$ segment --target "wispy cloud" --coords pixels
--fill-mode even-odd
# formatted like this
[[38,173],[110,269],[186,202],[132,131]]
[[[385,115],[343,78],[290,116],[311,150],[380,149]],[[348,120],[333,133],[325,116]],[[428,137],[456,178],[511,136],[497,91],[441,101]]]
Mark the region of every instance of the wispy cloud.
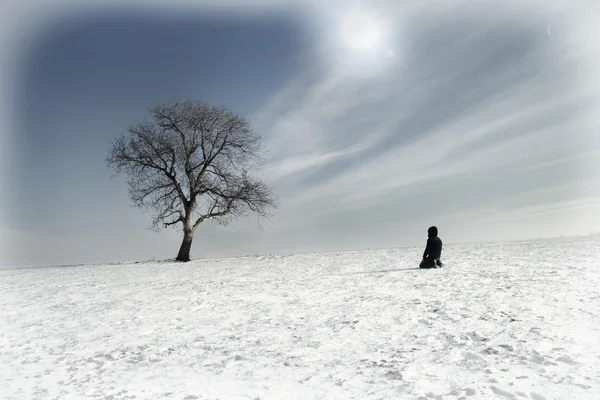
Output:
[[554,213],[558,213],[571,210],[579,210],[587,208],[592,208],[596,209],[600,208],[600,197],[588,197],[580,199],[555,202],[548,204],[523,207],[506,211],[489,219],[492,221],[500,221],[521,220],[525,218],[530,218],[542,216]]
[[[284,213],[290,218],[295,215],[304,220],[308,214],[318,218],[333,213],[347,213],[348,218],[387,201],[402,207],[406,205],[400,199],[410,193],[412,202],[420,191],[422,196],[449,181],[465,179],[487,170],[489,176],[517,174],[521,171],[542,170],[549,174],[552,166],[585,162],[600,148],[590,137],[597,127],[598,98],[597,74],[589,69],[589,43],[580,42],[582,38],[599,43],[591,34],[594,29],[592,19],[587,19],[590,30],[581,29],[581,12],[592,3],[564,1],[561,7],[551,8],[543,2],[519,2],[521,14],[514,14],[516,3],[460,1],[454,1],[444,7],[414,6],[400,18],[404,25],[398,27],[394,51],[400,57],[382,73],[372,76],[356,75],[333,64],[323,65],[319,73],[311,73],[287,86],[275,104],[268,105],[257,118],[273,152],[266,174],[283,192]],[[485,176],[471,177],[467,190],[476,191]],[[504,197],[524,189],[505,181]],[[439,200],[448,202],[463,201],[458,195]],[[530,189],[536,190],[536,177],[530,173]],[[580,171],[572,170],[569,179],[576,179]],[[397,12],[404,10],[388,3]]]

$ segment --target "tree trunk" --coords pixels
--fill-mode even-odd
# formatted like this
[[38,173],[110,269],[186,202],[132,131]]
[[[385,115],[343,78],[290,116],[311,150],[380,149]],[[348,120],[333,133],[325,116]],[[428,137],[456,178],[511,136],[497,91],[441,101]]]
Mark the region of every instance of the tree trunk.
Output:
[[193,231],[188,229],[184,229],[184,235],[183,239],[178,255],[176,259],[178,261],[186,262],[190,261],[190,254],[193,237]]

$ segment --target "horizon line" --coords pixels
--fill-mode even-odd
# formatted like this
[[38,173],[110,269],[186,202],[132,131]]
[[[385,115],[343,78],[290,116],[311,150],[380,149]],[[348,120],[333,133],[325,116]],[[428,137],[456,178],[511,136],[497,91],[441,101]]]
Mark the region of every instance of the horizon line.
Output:
[[[233,256],[222,256],[202,258],[195,258],[188,262],[181,262],[177,261],[173,258],[157,260],[156,259],[142,260],[132,260],[105,262],[69,264],[45,265],[3,268],[0,268],[0,272],[9,271],[48,268],[60,268],[93,267],[123,265],[135,264],[166,263],[180,264],[184,265],[196,262],[208,261],[231,260],[249,258],[281,256],[286,257],[304,255],[320,255],[343,254],[362,252],[385,250],[396,250],[417,248],[423,246],[409,245],[404,246],[360,248],[354,249],[323,251],[308,251],[281,253],[276,252],[272,253],[265,253],[249,254]],[[586,234],[579,234],[539,237],[523,239],[512,239],[480,241],[460,241],[444,243],[444,246],[483,244],[494,244],[528,242],[537,242],[542,241],[600,237],[600,231],[591,231]]]

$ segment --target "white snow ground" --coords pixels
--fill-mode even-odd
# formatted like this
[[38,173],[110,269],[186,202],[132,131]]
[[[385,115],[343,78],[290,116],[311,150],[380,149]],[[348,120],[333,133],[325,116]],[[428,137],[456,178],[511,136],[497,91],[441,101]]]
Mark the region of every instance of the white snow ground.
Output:
[[196,261],[188,264],[152,263],[0,271],[0,399],[449,399],[600,399],[600,241],[597,237],[501,244],[445,246],[445,269],[415,270],[422,248]]

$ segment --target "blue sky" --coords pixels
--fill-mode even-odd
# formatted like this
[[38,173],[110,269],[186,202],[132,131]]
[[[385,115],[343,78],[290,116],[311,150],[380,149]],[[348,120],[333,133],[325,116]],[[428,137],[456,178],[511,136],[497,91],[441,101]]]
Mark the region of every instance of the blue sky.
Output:
[[[226,106],[249,118],[269,149],[268,163],[260,173],[274,188],[282,204],[271,223],[249,218],[224,227],[208,224],[196,232],[192,257],[422,245],[428,225],[437,224],[444,242],[517,239],[578,234],[600,229],[600,175],[594,163],[600,154],[597,133],[598,79],[591,50],[598,41],[586,2],[563,9],[546,9],[543,2],[504,3],[488,1],[494,12],[483,12],[476,2],[456,0],[439,6],[383,1],[361,5],[357,2],[333,2],[321,7],[279,7],[277,12],[249,14],[243,10],[213,11],[189,8],[189,12],[158,12],[139,7],[115,7],[70,14],[46,23],[20,52],[12,99],[15,112],[11,173],[8,180],[2,241],[13,255],[11,265],[27,266],[156,259],[175,257],[181,238],[180,231],[149,232],[150,215],[130,206],[124,177],[113,179],[104,162],[110,140],[144,117],[154,101],[190,98]],[[373,16],[382,34],[375,49],[358,49],[343,40],[339,32],[350,13]]]

